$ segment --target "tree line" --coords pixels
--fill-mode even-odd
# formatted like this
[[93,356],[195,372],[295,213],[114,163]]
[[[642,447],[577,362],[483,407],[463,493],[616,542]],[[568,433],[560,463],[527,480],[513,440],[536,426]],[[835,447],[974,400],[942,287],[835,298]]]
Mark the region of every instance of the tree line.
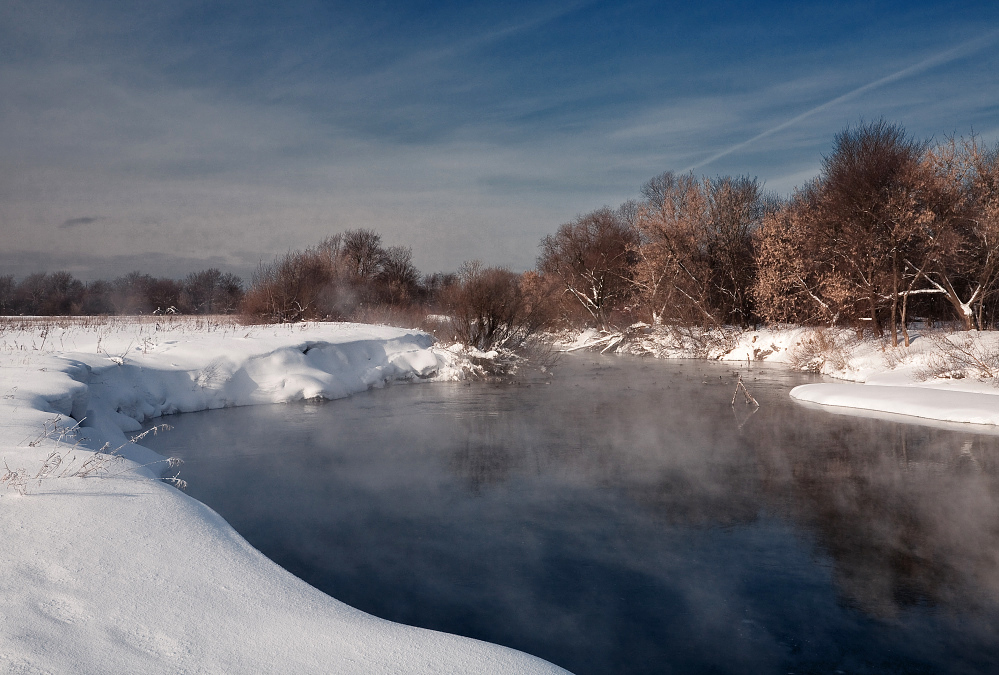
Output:
[[355,229],[336,234],[305,250],[291,251],[258,268],[245,290],[239,278],[212,268],[176,281],[134,273],[109,281],[84,284],[65,272],[32,275],[16,284],[12,277],[0,277],[0,312],[8,314],[217,313],[241,312],[256,320],[279,322],[320,319],[425,323],[427,315],[446,321],[455,338],[481,346],[494,345],[546,327],[613,326],[638,322],[708,328],[783,323],[853,327],[908,342],[907,326],[913,319],[955,323],[965,329],[995,327],[999,305],[999,145],[985,145],[977,138],[948,138],[936,144],[911,138],[901,126],[881,120],[850,127],[837,134],[816,178],[782,199],[749,176],[704,177],[667,171],[646,182],[637,199],[580,215],[541,240],[536,269],[521,273],[468,261],[455,273],[420,274],[408,246],[385,246],[375,230]]
[[229,314],[239,311],[244,293],[243,282],[238,276],[212,268],[190,274],[182,280],[155,277],[135,271],[110,280],[99,280],[85,283],[68,272],[34,273],[17,282],[12,275],[0,276],[0,315],[29,315],[34,316],[79,315],[181,314]]
[[287,322],[311,319],[381,322],[421,326],[448,338],[485,349],[521,340],[552,323],[546,292],[550,290],[538,282],[540,276],[531,272],[519,274],[502,267],[487,267],[476,261],[465,262],[455,273],[421,274],[412,262],[412,249],[400,246],[384,246],[380,235],[369,229],[352,229],[326,238],[316,246],[287,253],[257,268],[242,304],[242,312],[260,321]]
[[911,138],[901,126],[881,120],[846,129],[835,137],[831,153],[823,159],[820,175],[784,200],[766,192],[756,179],[744,176],[705,178],[666,172],[645,183],[639,200],[585,214],[543,239],[538,271],[560,280],[565,297],[573,298],[595,324],[606,326],[615,316],[662,323],[715,327],[727,324],[787,323],[850,326],[908,342],[907,324],[915,317],[931,321],[956,321],[963,329],[995,328],[999,296],[999,145],[986,146],[976,138],[948,139],[936,145]]

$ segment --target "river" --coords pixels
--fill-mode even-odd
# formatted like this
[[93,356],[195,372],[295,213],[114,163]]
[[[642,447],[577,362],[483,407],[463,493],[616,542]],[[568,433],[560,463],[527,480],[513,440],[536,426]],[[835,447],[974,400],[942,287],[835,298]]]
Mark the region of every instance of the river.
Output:
[[[503,644],[539,656],[581,675],[612,673],[999,673],[999,437],[831,413],[794,404],[787,391],[816,377],[773,368],[585,354],[567,356],[549,373],[536,372],[515,381],[396,385],[341,400],[231,409],[166,417],[173,430],[142,442],[160,453],[182,457],[190,494],[217,511],[254,546],[289,571],[341,601],[383,618]],[[730,402],[739,372],[761,407]]]

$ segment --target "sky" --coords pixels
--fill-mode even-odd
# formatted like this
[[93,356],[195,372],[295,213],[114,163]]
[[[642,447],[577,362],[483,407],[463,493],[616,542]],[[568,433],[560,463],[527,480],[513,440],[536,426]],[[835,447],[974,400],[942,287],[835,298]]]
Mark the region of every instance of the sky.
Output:
[[534,266],[540,239],[577,215],[638,197],[645,181],[666,170],[709,175],[750,175],[783,196],[818,174],[836,134],[851,125],[884,117],[922,140],[975,133],[988,142],[999,142],[999,2],[665,2],[656,0],[489,2],[323,2],[308,0],[205,2],[0,0],[0,275],[66,270],[83,279],[108,278],[132,269],[174,278],[211,266],[248,277],[259,262],[349,228],[374,228],[388,245],[412,245],[416,265],[425,272],[453,270],[470,258],[523,271]]

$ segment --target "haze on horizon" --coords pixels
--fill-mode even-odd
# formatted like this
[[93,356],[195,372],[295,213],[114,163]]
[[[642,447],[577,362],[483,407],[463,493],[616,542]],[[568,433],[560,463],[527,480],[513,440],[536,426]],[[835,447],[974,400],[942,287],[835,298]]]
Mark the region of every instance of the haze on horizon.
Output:
[[999,139],[999,6],[990,2],[843,2],[834,4],[628,1],[340,3],[315,0],[115,3],[105,0],[9,0],[0,11],[0,275],[65,269],[86,280],[134,269],[175,278],[212,265],[247,276],[258,262],[348,228],[375,228],[389,245],[412,245],[416,265],[426,272],[455,269],[466,258],[521,269],[533,267],[539,239],[579,213],[634,198],[645,180],[667,169],[712,175],[749,174],[783,195],[815,176],[836,132],[863,119],[887,118],[919,138],[976,133],[989,143]]

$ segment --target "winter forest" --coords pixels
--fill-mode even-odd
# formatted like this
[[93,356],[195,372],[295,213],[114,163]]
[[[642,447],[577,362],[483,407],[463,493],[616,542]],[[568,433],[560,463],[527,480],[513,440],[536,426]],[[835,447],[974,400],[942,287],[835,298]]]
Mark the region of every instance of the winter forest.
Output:
[[999,315],[999,146],[986,146],[974,136],[929,141],[912,138],[901,125],[883,120],[855,125],[836,135],[818,176],[783,199],[749,176],[700,176],[665,171],[641,187],[640,198],[580,215],[541,240],[536,269],[520,273],[467,261],[454,273],[421,274],[414,266],[410,247],[385,245],[376,231],[359,229],[336,234],[308,249],[291,251],[260,267],[248,282],[213,268],[179,280],[159,279],[137,272],[111,280],[83,283],[65,272],[33,274],[21,280],[0,275],[0,313],[13,315],[188,313],[241,313],[250,321],[282,322],[327,319],[426,325],[435,316],[449,316],[459,339],[484,347],[544,329],[589,326],[603,328],[641,323],[707,328],[784,323],[820,326],[844,326],[907,343],[910,322],[952,323],[958,329],[994,329]]

